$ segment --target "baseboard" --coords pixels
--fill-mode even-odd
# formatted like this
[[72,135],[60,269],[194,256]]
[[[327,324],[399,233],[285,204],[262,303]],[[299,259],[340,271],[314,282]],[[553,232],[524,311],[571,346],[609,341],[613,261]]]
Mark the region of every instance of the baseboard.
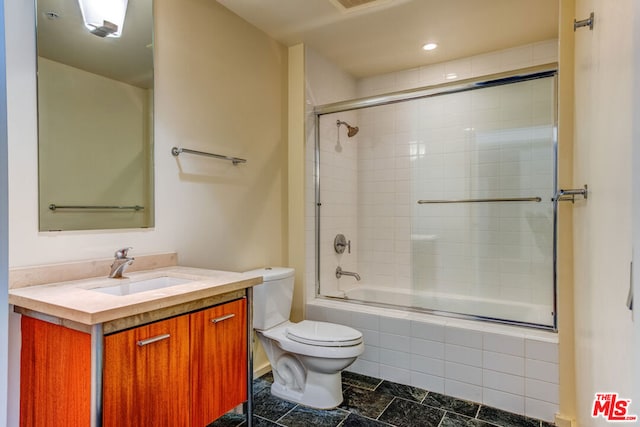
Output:
[[259,367],[254,367],[254,378],[258,378],[267,373],[271,371],[271,366],[267,361],[266,363]]
[[577,427],[577,423],[576,423],[575,419],[569,418],[565,416],[558,414],[556,414],[555,419],[555,423],[556,427]]

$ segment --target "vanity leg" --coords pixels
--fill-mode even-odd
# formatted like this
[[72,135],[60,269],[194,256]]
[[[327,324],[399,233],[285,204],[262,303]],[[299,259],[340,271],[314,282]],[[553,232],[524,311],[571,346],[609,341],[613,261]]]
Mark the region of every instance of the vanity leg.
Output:
[[91,327],[91,346],[92,350],[91,355],[91,427],[102,427],[102,397],[103,361],[103,355],[104,341],[102,324],[98,324]]
[[247,329],[247,393],[246,412],[247,427],[253,427],[253,306],[252,302],[253,294],[253,289],[249,286],[246,290],[247,317],[246,315]]

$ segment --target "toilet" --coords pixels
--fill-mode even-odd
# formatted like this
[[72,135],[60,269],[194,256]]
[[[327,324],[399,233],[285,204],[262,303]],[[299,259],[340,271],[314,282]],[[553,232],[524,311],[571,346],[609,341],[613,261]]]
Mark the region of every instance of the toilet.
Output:
[[296,323],[289,321],[294,285],[294,270],[290,268],[275,267],[255,270],[246,273],[262,275],[264,283],[253,288],[253,326],[257,334],[271,364],[274,380],[271,391],[274,396],[314,408],[327,409],[337,407],[343,401],[341,378],[341,372],[353,363],[364,350],[362,334],[353,328],[337,324],[307,320]]

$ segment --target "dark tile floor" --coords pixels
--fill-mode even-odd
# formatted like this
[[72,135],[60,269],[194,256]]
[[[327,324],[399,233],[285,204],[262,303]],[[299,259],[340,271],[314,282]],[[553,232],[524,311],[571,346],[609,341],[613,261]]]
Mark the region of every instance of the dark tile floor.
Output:
[[[348,372],[343,372],[343,387],[344,401],[338,408],[330,410],[317,410],[273,397],[269,391],[274,377],[268,374],[254,381],[254,427],[275,427],[279,426],[294,427],[387,427],[391,426],[408,427],[551,427],[553,424],[515,414],[421,389]],[[208,427],[238,427],[244,425],[244,415],[226,415]]]

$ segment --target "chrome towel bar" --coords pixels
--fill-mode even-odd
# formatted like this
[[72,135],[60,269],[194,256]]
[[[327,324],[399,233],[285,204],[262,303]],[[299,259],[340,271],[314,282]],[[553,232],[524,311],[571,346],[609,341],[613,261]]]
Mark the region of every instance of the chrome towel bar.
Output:
[[80,209],[97,210],[133,210],[137,211],[144,210],[144,207],[139,205],[131,206],[122,206],[88,205],[61,205],[51,204],[47,207],[52,211],[55,211],[59,209],[69,209],[76,210]]
[[436,204],[459,203],[473,203],[496,202],[540,202],[543,200],[539,197],[528,197],[526,198],[495,198],[473,199],[465,199],[443,200],[418,200],[417,203],[420,204]]
[[216,154],[199,151],[189,149],[185,148],[172,147],[171,151],[172,155],[178,157],[181,153],[185,153],[199,155],[216,158],[218,159],[230,161],[235,165],[242,163],[246,163],[247,161],[246,159]]

